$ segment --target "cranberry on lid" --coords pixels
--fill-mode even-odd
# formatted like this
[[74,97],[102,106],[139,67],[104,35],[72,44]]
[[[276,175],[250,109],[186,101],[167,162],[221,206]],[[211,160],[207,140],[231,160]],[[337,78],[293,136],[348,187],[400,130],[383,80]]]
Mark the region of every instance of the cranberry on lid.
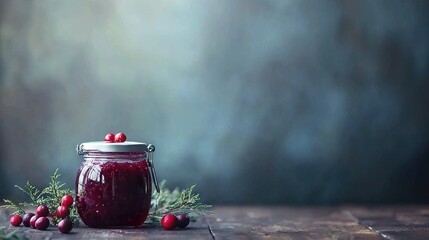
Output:
[[114,138],[114,142],[112,142],[112,134],[110,133],[105,136],[104,141],[85,142],[78,145],[76,149],[78,155],[84,155],[94,153],[100,154],[107,153],[132,153],[130,154],[139,153],[143,153],[147,152],[148,156],[147,159],[150,170],[151,175],[153,179],[157,192],[160,191],[153,162],[153,153],[155,150],[155,145],[149,144],[139,142],[127,141],[125,134],[121,132],[116,134]]

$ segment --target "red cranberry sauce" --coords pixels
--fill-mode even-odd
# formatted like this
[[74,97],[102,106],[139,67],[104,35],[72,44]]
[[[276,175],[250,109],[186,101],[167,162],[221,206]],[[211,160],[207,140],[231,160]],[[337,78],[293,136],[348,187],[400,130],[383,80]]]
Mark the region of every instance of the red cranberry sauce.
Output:
[[[147,164],[145,158],[122,158],[116,159],[109,159],[98,157],[86,157],[82,165],[78,171],[76,181],[76,200],[78,212],[82,220],[87,226],[92,227],[127,226],[139,226],[143,224],[147,217],[150,206],[151,198],[151,181]],[[111,156],[117,155],[113,153]]]

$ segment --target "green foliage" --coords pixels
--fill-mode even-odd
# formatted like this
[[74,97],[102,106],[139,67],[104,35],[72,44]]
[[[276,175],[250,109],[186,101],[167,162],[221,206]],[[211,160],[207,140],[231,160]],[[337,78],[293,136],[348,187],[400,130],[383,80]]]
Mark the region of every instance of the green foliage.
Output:
[[186,213],[193,219],[198,216],[209,215],[213,213],[210,209],[213,206],[209,205],[200,203],[200,198],[199,194],[193,192],[195,185],[181,191],[177,188],[171,191],[166,187],[166,181],[162,180],[160,187],[160,193],[154,191],[152,195],[151,208],[148,218],[146,223],[159,223],[161,218],[168,213],[176,214],[181,213]]
[[[165,214],[170,213],[176,214],[181,213],[187,213],[194,221],[197,216],[209,215],[213,213],[209,210],[213,206],[200,203],[200,198],[199,194],[193,192],[195,185],[181,191],[177,188],[171,191],[166,187],[166,182],[165,180],[161,182],[159,193],[154,191],[152,195],[151,208],[146,223],[160,223],[160,220]],[[57,168],[51,177],[51,180],[47,188],[40,190],[33,186],[27,181],[26,185],[22,187],[15,185],[15,187],[27,194],[31,202],[22,202],[17,204],[4,198],[4,205],[0,206],[1,207],[14,210],[13,214],[25,214],[24,208],[35,208],[42,204],[48,205],[50,213],[55,213],[58,206],[60,206],[62,197],[67,194],[74,195],[70,189],[64,188],[65,184],[59,181],[60,175]],[[69,216],[75,226],[79,224],[79,218],[76,207],[71,207]],[[55,216],[52,218],[52,222],[55,226],[61,220]]]
[[[42,204],[43,204],[49,207],[49,212],[55,214],[57,207],[61,205],[61,200],[63,196],[69,194],[73,196],[71,189],[64,188],[65,184],[60,182],[59,179],[60,175],[57,168],[51,177],[51,180],[48,186],[42,190],[40,190],[33,186],[27,181],[26,185],[22,187],[15,185],[16,188],[27,194],[31,201],[29,202],[23,202],[16,204],[9,200],[5,199],[3,200],[5,204],[0,207],[7,208],[15,210],[12,214],[26,214],[22,208],[29,207],[35,208]],[[71,207],[69,216],[72,221],[74,225],[77,225],[79,219],[76,207]],[[55,225],[61,220],[57,217],[55,215],[52,219],[52,223]]]
[[8,209],[11,209],[15,211],[11,214],[21,214],[19,215],[25,214],[25,211],[17,204],[16,204],[9,200],[5,199],[3,199],[3,200],[5,204],[1,206],[0,207]]

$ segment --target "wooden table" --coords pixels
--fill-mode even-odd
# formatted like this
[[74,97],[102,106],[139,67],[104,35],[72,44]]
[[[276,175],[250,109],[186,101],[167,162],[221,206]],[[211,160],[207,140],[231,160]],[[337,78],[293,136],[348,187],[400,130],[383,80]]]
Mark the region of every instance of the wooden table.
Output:
[[83,226],[74,228],[71,234],[61,234],[52,226],[45,231],[41,231],[23,227],[13,227],[8,224],[9,217],[4,210],[0,210],[0,227],[6,227],[6,231],[17,230],[18,234],[26,236],[30,239],[319,239],[351,239],[355,240],[366,239],[374,240],[379,239],[429,239],[429,206],[395,206],[373,207],[348,206],[342,207],[221,207],[214,208],[215,215],[199,219],[184,230],[167,231],[158,226],[144,225],[139,228],[111,229],[94,229]]

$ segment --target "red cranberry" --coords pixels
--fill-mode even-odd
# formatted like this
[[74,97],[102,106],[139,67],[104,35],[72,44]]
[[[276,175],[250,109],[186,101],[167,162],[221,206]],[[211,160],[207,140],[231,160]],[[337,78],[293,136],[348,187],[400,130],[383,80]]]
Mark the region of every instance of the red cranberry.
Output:
[[13,215],[10,220],[10,224],[14,226],[19,226],[22,222],[22,217],[19,215]]
[[28,227],[32,226],[30,224],[30,219],[36,214],[30,213],[26,213],[23,217],[23,225],[27,227]]
[[36,220],[35,225],[35,227],[39,230],[46,230],[49,226],[50,223],[48,218],[46,217],[40,217]]
[[40,205],[36,210],[36,215],[39,217],[45,217],[49,215],[49,210],[47,206],[45,205]]
[[115,135],[115,142],[125,142],[127,138],[125,134],[122,132],[118,133]]
[[61,202],[61,206],[70,207],[72,206],[73,202],[74,201],[72,196],[70,195],[65,195],[64,197],[63,195]]
[[60,218],[64,218],[68,216],[70,212],[70,209],[67,207],[63,206],[59,206],[57,209],[56,215]]
[[33,215],[35,216],[31,217],[30,221],[30,225],[32,228],[36,228],[35,224],[37,219],[38,219],[38,216],[37,215]]
[[109,133],[105,136],[104,140],[105,142],[109,142],[111,143],[115,141],[115,135],[113,133]]
[[61,220],[58,225],[58,230],[62,233],[69,233],[72,229],[73,228],[72,223],[70,219],[66,218],[66,219]]
[[190,218],[185,214],[179,214],[178,216],[177,214],[178,223],[178,227],[180,228],[184,228],[189,225],[190,221]]
[[171,214],[167,214],[162,217],[161,222],[162,225],[165,229],[170,230],[176,227],[177,227],[178,221],[177,217],[175,215]]

